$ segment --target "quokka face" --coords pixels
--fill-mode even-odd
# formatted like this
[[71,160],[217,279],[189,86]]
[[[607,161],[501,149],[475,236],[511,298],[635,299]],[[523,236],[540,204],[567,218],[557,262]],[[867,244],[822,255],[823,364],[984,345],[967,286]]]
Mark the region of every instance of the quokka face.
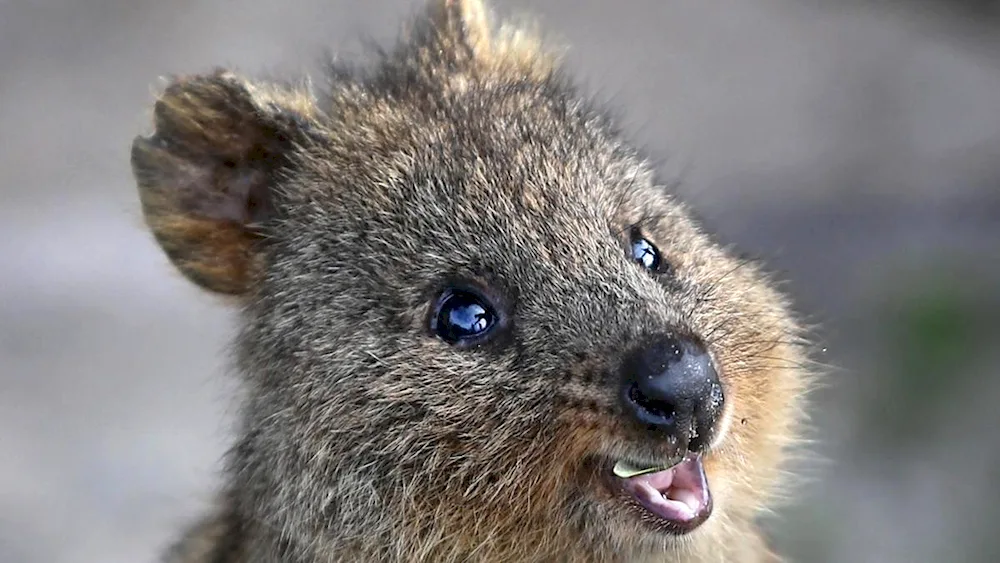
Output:
[[477,1],[434,1],[398,46],[367,73],[338,72],[321,100],[306,90],[252,82],[227,71],[174,80],[155,109],[156,132],[134,142],[133,163],[149,226],[182,273],[209,290],[240,296],[243,322],[236,349],[247,392],[240,441],[229,457],[228,509],[244,537],[245,551],[307,562],[356,557],[363,559],[617,560],[648,556],[680,560],[709,560],[738,544],[733,537],[757,538],[750,520],[771,500],[784,450],[795,438],[804,378],[798,332],[783,299],[754,265],[738,259],[709,238],[598,108],[579,95],[537,43],[517,30],[494,30]]

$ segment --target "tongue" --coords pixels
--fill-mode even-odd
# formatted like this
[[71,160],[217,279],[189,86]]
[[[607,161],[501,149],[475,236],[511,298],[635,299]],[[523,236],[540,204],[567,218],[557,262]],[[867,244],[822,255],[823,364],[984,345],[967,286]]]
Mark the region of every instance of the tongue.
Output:
[[700,456],[692,456],[674,467],[621,480],[623,487],[632,497],[653,514],[666,520],[682,524],[688,523],[706,516],[711,509],[711,496]]

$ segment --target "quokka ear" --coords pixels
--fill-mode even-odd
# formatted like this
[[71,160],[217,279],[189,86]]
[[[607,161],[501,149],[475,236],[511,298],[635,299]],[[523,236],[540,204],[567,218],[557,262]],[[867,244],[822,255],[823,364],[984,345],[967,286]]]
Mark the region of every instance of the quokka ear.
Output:
[[472,57],[488,57],[491,49],[492,31],[486,7],[481,0],[430,0],[427,9],[427,17],[439,43],[445,52]]
[[429,0],[424,15],[416,21],[413,40],[428,66],[443,66],[451,72],[493,73],[518,75],[540,78],[551,72],[556,62],[553,54],[544,51],[536,35],[524,28],[507,24],[495,25],[487,5],[481,0]]
[[256,84],[225,71],[173,80],[154,104],[155,132],[149,137],[137,137],[132,144],[131,161],[146,223],[171,261],[190,280],[208,290],[237,296],[250,290],[261,275],[261,229],[274,215],[274,187],[281,170],[290,165],[290,155],[298,138],[304,136],[316,117],[314,100],[306,93]]

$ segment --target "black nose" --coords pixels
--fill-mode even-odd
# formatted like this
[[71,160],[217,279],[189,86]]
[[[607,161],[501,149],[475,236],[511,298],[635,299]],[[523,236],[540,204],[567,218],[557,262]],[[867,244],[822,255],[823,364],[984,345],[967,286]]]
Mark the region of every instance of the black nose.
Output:
[[622,397],[626,409],[639,423],[660,433],[678,438],[680,448],[685,446],[692,451],[700,451],[711,442],[717,421],[723,410],[724,394],[710,355],[702,345],[692,340],[665,336],[629,354],[624,363]]

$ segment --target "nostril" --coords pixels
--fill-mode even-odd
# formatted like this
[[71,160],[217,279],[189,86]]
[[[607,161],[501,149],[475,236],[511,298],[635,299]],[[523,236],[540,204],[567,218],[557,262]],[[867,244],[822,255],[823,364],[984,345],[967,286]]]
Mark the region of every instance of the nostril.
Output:
[[647,397],[635,382],[629,386],[627,394],[629,401],[649,417],[648,422],[658,424],[669,424],[676,417],[676,411],[675,406],[672,402]]

